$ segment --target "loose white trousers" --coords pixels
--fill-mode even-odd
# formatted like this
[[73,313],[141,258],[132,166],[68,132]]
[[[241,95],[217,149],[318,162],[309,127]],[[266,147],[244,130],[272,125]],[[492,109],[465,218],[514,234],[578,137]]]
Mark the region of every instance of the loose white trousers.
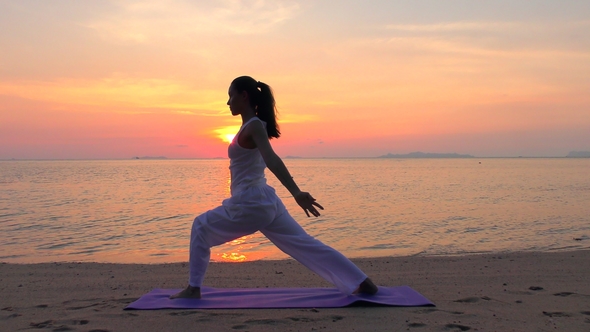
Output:
[[249,234],[260,231],[281,250],[292,257],[317,274],[333,284],[342,292],[350,295],[367,277],[358,267],[342,254],[309,235],[303,229],[292,217],[276,194],[273,188],[267,185],[260,185],[247,188],[223,201],[222,205],[204,213],[195,218],[192,228],[190,246],[190,269],[189,284],[194,287],[201,287],[210,259],[210,248]]

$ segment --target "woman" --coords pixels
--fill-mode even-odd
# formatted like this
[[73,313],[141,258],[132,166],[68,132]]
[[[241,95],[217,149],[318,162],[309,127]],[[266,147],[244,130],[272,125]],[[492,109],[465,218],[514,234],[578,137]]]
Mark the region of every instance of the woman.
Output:
[[228,102],[232,115],[242,116],[242,125],[228,148],[231,178],[231,197],[223,201],[222,205],[197,217],[192,226],[190,246],[190,268],[189,285],[183,290],[169,298],[201,298],[200,290],[210,258],[210,248],[249,234],[260,231],[280,249],[334,285],[345,294],[357,293],[375,294],[378,289],[362,271],[339,252],[308,235],[290,215],[272,187],[268,186],[263,171],[267,166],[288,190],[307,215],[320,216],[319,211],[315,208],[324,209],[310,194],[299,189],[281,159],[276,155],[271,146],[269,140],[280,136],[276,115],[275,101],[269,86],[248,76],[243,76],[235,79],[230,85]]

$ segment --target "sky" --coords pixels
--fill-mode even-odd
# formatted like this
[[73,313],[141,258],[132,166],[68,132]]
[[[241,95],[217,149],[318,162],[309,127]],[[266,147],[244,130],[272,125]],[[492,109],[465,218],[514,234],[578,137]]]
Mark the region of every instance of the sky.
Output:
[[590,151],[590,0],[487,1],[457,0],[312,1],[164,0],[123,1],[105,0],[0,0],[0,159],[126,159],[135,157],[202,158],[227,157],[227,137],[238,130],[242,119],[232,116],[226,103],[229,84],[237,76],[248,75],[270,85],[275,93],[282,137],[271,142],[279,156],[322,157],[369,157],[418,151],[436,153],[460,153],[483,157],[537,157],[564,156],[571,151]]

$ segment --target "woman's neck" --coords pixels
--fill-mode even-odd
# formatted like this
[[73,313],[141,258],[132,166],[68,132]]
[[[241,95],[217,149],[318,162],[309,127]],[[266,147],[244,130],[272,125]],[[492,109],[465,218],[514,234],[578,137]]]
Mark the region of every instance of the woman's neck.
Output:
[[251,119],[256,116],[254,110],[249,109],[246,111],[241,113],[242,120],[242,124],[244,124]]

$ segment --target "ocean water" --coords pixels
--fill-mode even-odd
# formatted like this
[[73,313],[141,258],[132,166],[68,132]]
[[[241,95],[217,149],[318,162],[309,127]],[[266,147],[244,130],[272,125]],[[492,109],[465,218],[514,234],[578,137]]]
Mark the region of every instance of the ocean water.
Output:
[[[325,208],[320,218],[308,218],[271,173],[266,176],[292,214],[309,233],[350,257],[367,257],[417,255],[451,255],[489,252],[570,250],[590,248],[590,159],[543,158],[475,159],[285,159],[286,164],[301,188],[312,193]],[[18,263],[73,261],[143,263],[187,261],[190,229],[194,216],[220,204],[229,194],[228,159],[212,160],[20,161],[0,161],[0,261]],[[283,259],[288,257],[259,233],[255,233],[212,249],[212,259],[216,261],[246,261],[262,259]]]

